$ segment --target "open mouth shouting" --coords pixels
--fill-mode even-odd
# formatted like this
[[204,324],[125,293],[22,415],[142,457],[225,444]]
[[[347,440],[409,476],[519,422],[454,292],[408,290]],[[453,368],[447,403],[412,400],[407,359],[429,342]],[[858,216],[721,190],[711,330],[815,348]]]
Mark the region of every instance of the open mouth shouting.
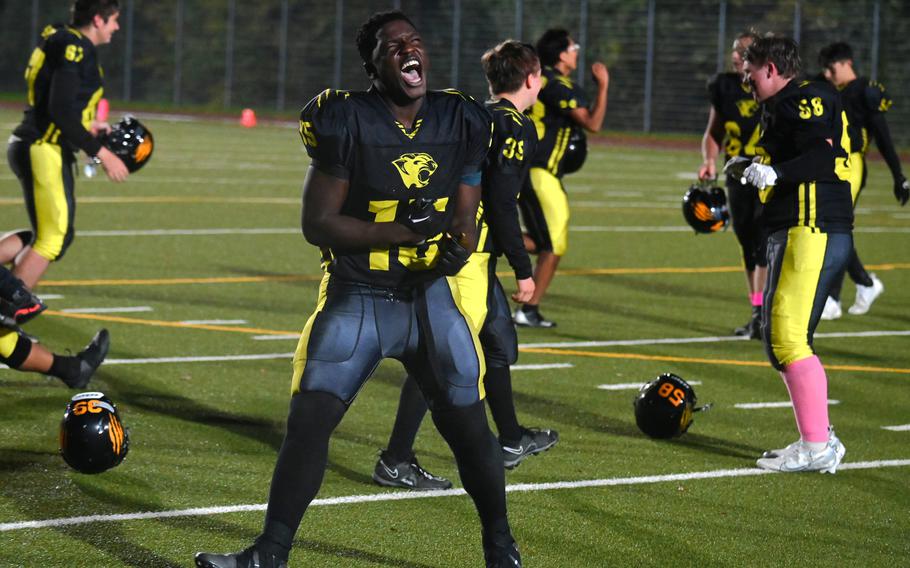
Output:
[[419,59],[414,55],[410,55],[405,58],[400,68],[402,78],[407,86],[412,87],[420,87],[423,83],[423,67]]

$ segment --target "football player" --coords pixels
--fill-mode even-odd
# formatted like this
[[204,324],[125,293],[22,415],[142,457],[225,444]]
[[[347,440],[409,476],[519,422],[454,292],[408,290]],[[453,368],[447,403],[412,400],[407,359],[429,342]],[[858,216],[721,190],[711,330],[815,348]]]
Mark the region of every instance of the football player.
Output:
[[17,371],[41,373],[58,378],[70,388],[81,389],[85,387],[105,358],[109,349],[110,342],[108,330],[103,329],[98,332],[86,347],[75,355],[65,355],[55,354],[40,344],[35,342],[16,326],[9,326],[5,322],[0,329],[0,362]]
[[473,500],[481,520],[483,550],[487,566],[520,566],[520,557],[507,520],[501,452],[488,426],[482,399],[483,363],[478,338],[446,277],[462,268],[477,244],[476,213],[481,194],[481,168],[490,143],[491,119],[483,106],[457,91],[428,91],[429,59],[419,32],[402,12],[394,11],[373,15],[359,30],[356,44],[372,86],[368,91],[325,91],[307,104],[301,115],[300,132],[312,162],[304,183],[303,230],[306,240],[322,249],[325,271],[315,312],[304,327],[295,357],[287,431],[273,475],[263,532],[247,550],[229,555],[198,553],[195,564],[204,567],[284,567],[302,516],[319,489],[326,468],[329,437],[368,378],[384,357],[400,359],[427,399],[435,425],[453,451],[464,488]]
[[72,4],[70,25],[44,28],[40,43],[32,53],[26,72],[28,106],[22,122],[14,131],[8,147],[8,162],[20,181],[33,231],[12,233],[0,240],[0,263],[8,263],[18,258],[13,272],[32,290],[52,262],[61,259],[74,238],[75,196],[73,174],[74,152],[81,150],[101,164],[112,181],[121,182],[127,178],[128,170],[120,158],[102,145],[97,136],[111,129],[107,123],[94,121],[97,105],[103,94],[103,73],[97,57],[96,46],[109,43],[113,34],[119,29],[119,6],[117,0],[77,0]]
[[530,299],[520,305],[514,316],[515,323],[522,326],[550,328],[557,324],[541,315],[539,306],[556,272],[560,259],[567,251],[569,214],[568,198],[562,183],[564,160],[572,133],[582,135],[584,130],[595,133],[602,127],[606,113],[609,76],[606,66],[598,61],[591,66],[597,89],[595,101],[589,108],[585,93],[569,76],[577,67],[579,46],[564,29],[550,29],[543,34],[536,46],[543,67],[542,86],[538,100],[528,111],[536,127],[539,143],[531,161],[529,179],[521,196],[520,205],[523,220],[529,236],[527,245],[530,251],[538,255],[534,276],[536,288]]
[[[753,31],[739,34],[732,45],[731,60],[734,71],[720,73],[709,81],[708,92],[711,103],[707,125],[702,140],[702,152],[703,162],[698,172],[699,180],[708,180],[717,178],[716,160],[722,145],[727,159],[740,156],[750,159],[756,156],[760,116],[759,107],[752,95],[749,85],[742,80],[743,55],[748,46],[758,37]],[[760,317],[764,284],[767,272],[765,253],[765,240],[759,221],[761,207],[757,189],[740,183],[739,176],[727,175],[725,180],[735,235],[741,247],[749,298],[752,311],[751,317],[745,325],[734,330],[736,335],[760,339]]]
[[768,236],[768,277],[762,310],[761,331],[767,354],[787,385],[801,439],[784,448],[767,452],[757,461],[758,467],[785,472],[808,471],[835,472],[846,451],[829,423],[826,373],[812,346],[813,337],[825,300],[838,273],[844,268],[852,248],[853,213],[849,184],[839,178],[835,163],[846,158],[846,127],[837,93],[823,84],[795,80],[800,72],[799,48],[795,41],[785,37],[756,38],[745,52],[744,73],[756,100],[763,105],[762,133],[758,142],[762,149],[762,162],[749,165],[742,174],[746,182],[757,188],[763,206],[762,221]]
[[[854,68],[852,48],[847,43],[837,42],[823,48],[819,54],[819,63],[823,69],[824,77],[840,91],[842,104],[850,125],[850,156],[842,165],[843,177],[850,182],[854,208],[866,180],[866,163],[865,158],[870,132],[890,171],[893,179],[893,192],[900,204],[905,206],[910,196],[910,185],[902,172],[901,165],[892,140],[885,116],[892,103],[883,85],[864,77],[858,77]],[[851,252],[846,271],[856,285],[855,303],[848,309],[849,314],[860,315],[867,313],[875,299],[885,290],[881,280],[873,273],[868,273],[859,258],[855,248]],[[842,314],[840,294],[844,274],[840,274],[827,300],[821,319],[838,319]]]
[[[535,101],[540,88],[541,71],[539,61],[532,46],[508,39],[482,56],[482,63],[490,88],[491,98],[485,106],[493,116],[493,139],[483,171],[482,198],[479,210],[479,242],[467,265],[453,278],[463,305],[480,339],[486,363],[484,383],[486,398],[498,430],[504,465],[511,469],[527,457],[547,450],[558,442],[558,433],[553,430],[525,428],[517,420],[512,394],[510,365],[516,363],[518,352],[517,336],[504,290],[496,274],[497,256],[504,254],[515,275],[518,290],[511,295],[516,302],[528,301],[534,290],[530,259],[524,248],[517,206],[518,197],[527,174],[537,140],[535,128],[523,111]],[[387,449],[382,453],[374,469],[373,479],[381,485],[419,490],[441,489],[451,486],[449,482],[422,469],[414,457],[413,442],[427,408],[413,378],[409,377],[403,388],[395,424]]]

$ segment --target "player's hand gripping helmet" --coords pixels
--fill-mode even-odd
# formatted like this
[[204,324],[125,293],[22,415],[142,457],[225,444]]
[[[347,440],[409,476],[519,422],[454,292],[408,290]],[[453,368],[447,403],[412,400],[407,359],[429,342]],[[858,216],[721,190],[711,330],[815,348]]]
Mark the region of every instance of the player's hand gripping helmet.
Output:
[[633,403],[637,426],[651,438],[671,438],[680,436],[687,431],[693,420],[693,412],[705,410],[711,405],[695,408],[697,399],[693,388],[682,378],[672,373],[663,373],[654,380],[642,386]]
[[127,115],[118,123],[112,126],[111,132],[102,138],[102,144],[121,159],[131,173],[137,171],[149,161],[154,149],[154,142],[152,134],[145,126],[132,116]]
[[578,127],[573,127],[568,142],[562,164],[564,174],[569,174],[578,171],[584,164],[587,154],[587,148],[586,135],[583,129]]
[[86,392],[75,395],[67,405],[60,428],[60,452],[67,464],[81,473],[99,473],[114,467],[122,461],[128,452],[129,446],[129,437],[121,422],[116,407],[110,399],[100,392]]
[[708,182],[701,182],[691,185],[682,200],[682,210],[687,223],[698,233],[712,233],[725,229],[729,221],[730,217],[724,190]]

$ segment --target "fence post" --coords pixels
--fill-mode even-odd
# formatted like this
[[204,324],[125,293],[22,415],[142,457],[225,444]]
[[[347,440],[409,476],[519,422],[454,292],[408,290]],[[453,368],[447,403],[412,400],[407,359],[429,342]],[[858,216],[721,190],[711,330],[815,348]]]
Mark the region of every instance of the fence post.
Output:
[[226,32],[225,63],[224,108],[228,108],[231,104],[232,93],[233,71],[234,32],[236,5],[236,0],[228,0],[228,8]]
[[281,18],[279,32],[279,60],[278,65],[276,106],[279,111],[284,110],[285,102],[285,90],[287,63],[287,53],[289,6],[288,0],[282,0],[281,5]]
[[521,41],[523,32],[523,0],[515,0],[515,16],[514,39]]
[[334,43],[334,57],[333,80],[333,87],[340,90],[341,86],[342,54],[342,29],[344,10],[344,0],[336,0],[335,28]]
[[461,22],[461,0],[453,0],[452,44],[451,48],[452,54],[452,60],[450,80],[450,86],[457,89],[459,73]]
[[131,100],[131,79],[132,63],[134,16],[134,4],[133,0],[126,0],[126,7],[125,38],[123,88],[123,98],[126,102]]
[[800,44],[801,38],[801,0],[796,0],[794,8],[793,36],[794,41]]
[[718,74],[724,71],[726,58],[726,30],[727,8],[727,4],[726,0],[721,0],[719,4],[718,27],[718,41],[717,64],[716,69]]
[[590,71],[587,68],[585,54],[587,47],[588,7],[588,0],[581,0],[579,8],[579,24],[578,41],[581,47],[578,53],[577,70],[577,80],[579,87],[583,88],[585,83],[585,78]]
[[879,60],[880,36],[880,1],[876,0],[873,4],[872,27],[872,44],[871,49],[870,76],[873,81],[877,80]]
[[648,0],[648,6],[647,27],[645,81],[644,87],[643,132],[650,132],[651,128],[651,114],[653,82],[655,27],[656,0]]
[[182,65],[183,30],[184,24],[184,0],[177,0],[175,20],[174,59],[173,100],[174,105],[179,105],[181,101]]

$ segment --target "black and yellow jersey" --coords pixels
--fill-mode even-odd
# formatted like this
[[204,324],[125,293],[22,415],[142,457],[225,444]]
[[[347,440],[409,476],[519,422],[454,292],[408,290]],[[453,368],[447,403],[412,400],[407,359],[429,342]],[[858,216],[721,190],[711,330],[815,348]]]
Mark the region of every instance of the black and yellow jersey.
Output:
[[589,106],[584,91],[569,78],[551,67],[543,67],[541,77],[542,85],[537,102],[526,111],[534,122],[539,142],[531,164],[532,167],[544,168],[560,179],[563,174],[563,162],[570,137],[574,128],[584,137],[584,132],[569,115],[574,109]]
[[739,74],[732,72],[718,74],[709,80],[707,89],[709,98],[718,118],[722,122],[725,133],[724,151],[727,159],[738,156],[751,157],[756,156],[756,147],[760,134],[760,123],[761,113],[750,88],[743,82]]
[[485,107],[493,118],[493,134],[492,143],[483,169],[482,198],[479,216],[481,222],[479,227],[478,252],[487,252],[495,255],[504,254],[518,279],[530,278],[532,273],[530,260],[524,246],[518,211],[518,197],[531,165],[531,159],[538,143],[536,129],[530,118],[521,112],[507,99],[486,102]]
[[[327,174],[350,182],[341,213],[370,223],[401,221],[406,217],[409,203],[418,198],[436,199],[436,208],[452,215],[456,193],[463,177],[476,177],[480,172],[490,145],[491,119],[484,107],[468,96],[454,90],[428,92],[410,130],[397,122],[377,92],[371,91],[325,91],[310,101],[303,109],[300,120],[300,133],[314,167]],[[323,249],[324,268],[332,274],[345,280],[392,288],[411,286],[420,279],[420,273],[436,265],[438,235],[419,246],[398,246],[389,248],[352,250]]]
[[870,122],[873,115],[886,113],[893,103],[882,84],[864,77],[860,77],[848,83],[840,90],[842,106],[847,115],[851,128],[851,152],[858,152],[865,153],[868,148]]
[[776,185],[759,190],[759,197],[763,204],[762,221],[767,232],[796,226],[806,226],[824,232],[850,232],[853,223],[852,201],[849,184],[839,178],[835,170],[836,162],[846,158],[849,145],[848,123],[835,90],[816,82],[792,80],[779,92],[764,103],[762,117],[762,133],[758,144],[763,152],[762,163],[773,165],[779,176]]
[[98,62],[96,49],[92,42],[77,30],[69,26],[53,25],[43,29],[41,41],[31,54],[25,74],[28,90],[28,105],[23,121],[15,131],[15,135],[26,142],[41,141],[59,145],[71,151],[80,149],[93,156],[98,152],[101,143],[89,133],[88,129],[95,117],[98,102],[103,94],[103,72]]

